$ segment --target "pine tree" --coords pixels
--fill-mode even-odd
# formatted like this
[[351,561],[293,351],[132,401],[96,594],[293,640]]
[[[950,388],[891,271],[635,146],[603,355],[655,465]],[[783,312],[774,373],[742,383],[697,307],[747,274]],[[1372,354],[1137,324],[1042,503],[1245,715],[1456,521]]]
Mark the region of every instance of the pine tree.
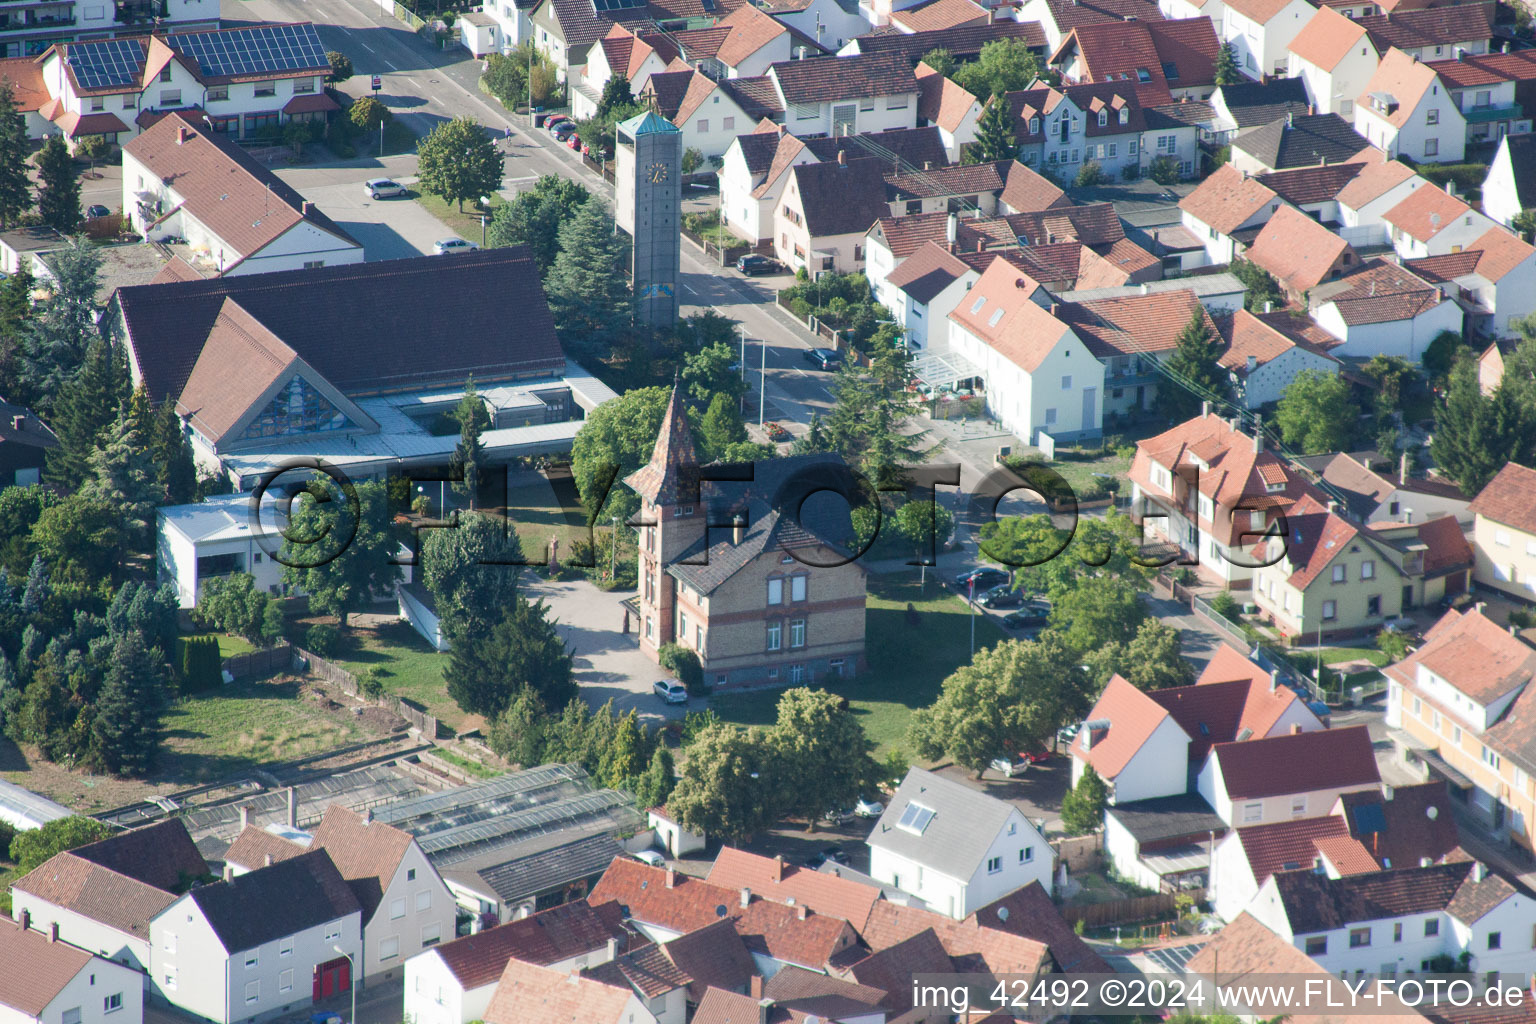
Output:
[[1214,83],[1219,86],[1240,84],[1245,80],[1236,61],[1235,50],[1230,42],[1225,42],[1220,46],[1214,68]]
[[31,616],[41,613],[50,594],[48,568],[41,556],[35,556],[29,569],[21,600],[21,608],[24,614]]
[[36,156],[38,175],[37,208],[43,223],[65,234],[73,233],[79,226],[83,218],[81,208],[81,190],[73,159],[61,135],[50,135]]
[[130,631],[117,640],[112,649],[111,663],[97,700],[88,759],[95,770],[123,776],[144,776],[152,766],[159,744],[159,716],[163,701],[163,681],[160,667],[138,633]]
[[[96,325],[97,308],[95,300],[96,278],[102,259],[93,246],[70,244],[59,249],[52,256],[56,277],[53,297],[40,316],[34,318],[24,351],[21,372],[37,411],[51,423],[54,404],[67,381],[74,376],[87,357],[91,343],[102,336]],[[128,397],[125,355],[119,352],[116,365],[122,366],[113,400],[104,412],[108,419],[115,414],[117,402]]]
[[485,459],[485,449],[480,436],[490,425],[490,418],[483,401],[478,397],[472,374],[467,381],[464,396],[451,415],[460,425],[460,438],[451,457],[451,465],[455,474],[462,474],[462,479],[454,484],[455,491],[466,496],[473,510],[481,485]]
[[995,96],[987,102],[977,123],[975,139],[967,149],[966,154],[969,160],[979,163],[1012,159],[1017,156],[1019,148],[1017,141],[1011,108],[1005,96]]
[[102,442],[93,452],[89,462],[91,477],[79,488],[82,495],[103,500],[121,510],[130,528],[142,540],[146,537],[153,518],[153,508],[161,492],[154,464],[147,445],[126,409],[112,424]]
[[581,205],[572,218],[560,231],[560,250],[546,279],[546,289],[557,328],[564,334],[582,335],[611,333],[629,324],[632,313],[631,289],[623,268],[628,256],[628,240],[614,232],[612,220],[601,203],[588,202]]
[[600,119],[616,108],[626,108],[634,105],[631,84],[625,75],[617,74],[611,76],[604,86],[597,107],[596,118]]
[[1089,832],[1101,827],[1107,795],[1106,785],[1091,765],[1086,767],[1076,786],[1064,796],[1062,808],[1062,822],[1069,830],[1078,834]]
[[1160,414],[1175,422],[1181,422],[1197,413],[1203,401],[1225,401],[1230,395],[1229,378],[1218,362],[1222,347],[1220,339],[1210,329],[1203,310],[1197,307],[1190,320],[1177,340],[1175,349],[1164,365],[1166,373],[1159,381],[1154,404]]
[[748,440],[748,436],[739,411],[739,400],[731,395],[719,393],[712,398],[705,414],[701,420],[698,439],[703,449],[705,461],[719,459],[732,444]]
[[156,466],[157,480],[161,487],[165,503],[174,505],[192,502],[196,497],[197,478],[196,467],[191,447],[173,403],[168,400],[162,403],[156,414],[149,434],[152,456]]
[[92,454],[105,440],[120,404],[124,384],[111,350],[104,340],[97,338],[91,343],[79,372],[65,382],[55,401],[52,425],[60,444],[47,452],[44,473],[45,481],[72,492],[90,476]]
[[675,784],[675,763],[672,753],[664,746],[658,745],[652,755],[649,765],[634,786],[635,796],[639,806],[649,808],[664,805]]
[[[0,227],[10,228],[31,205],[30,182],[26,163],[31,149],[24,118],[17,108],[13,87],[8,79],[0,82]],[[23,267],[29,261],[22,260]]]

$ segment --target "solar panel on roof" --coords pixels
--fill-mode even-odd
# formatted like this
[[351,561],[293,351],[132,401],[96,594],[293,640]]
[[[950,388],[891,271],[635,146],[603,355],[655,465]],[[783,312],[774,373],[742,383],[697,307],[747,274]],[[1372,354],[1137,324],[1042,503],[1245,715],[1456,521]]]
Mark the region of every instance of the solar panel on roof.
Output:
[[898,822],[898,827],[921,835],[933,817],[935,812],[925,806],[912,802],[907,806]]
[[312,25],[263,25],[232,31],[174,33],[167,40],[176,50],[196,60],[202,73],[214,77],[238,76],[328,66],[324,47]]
[[137,85],[144,58],[145,51],[141,42],[135,39],[110,39],[85,43],[71,44],[66,51],[66,59],[79,86],[85,90]]

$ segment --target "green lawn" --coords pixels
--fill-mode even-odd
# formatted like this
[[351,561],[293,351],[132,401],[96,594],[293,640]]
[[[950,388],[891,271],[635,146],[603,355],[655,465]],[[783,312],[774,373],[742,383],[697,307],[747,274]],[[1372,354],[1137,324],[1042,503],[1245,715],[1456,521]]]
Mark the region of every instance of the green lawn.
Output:
[[218,641],[220,658],[221,660],[244,654],[251,653],[254,649],[253,645],[243,638],[220,633],[215,635]]
[[[420,206],[443,223],[457,236],[480,246],[482,236],[479,210],[471,203],[467,203],[462,213],[456,204],[446,202],[437,196],[423,192],[413,186],[412,193]],[[485,208],[487,219],[506,202],[499,194],[492,193],[490,205]]]
[[[866,617],[866,644],[870,670],[854,680],[818,680],[818,685],[846,697],[876,747],[877,758],[896,748],[910,748],[905,737],[912,710],[932,704],[945,677],[970,659],[970,616],[965,601],[943,590],[930,572],[925,594],[913,574],[870,575]],[[766,725],[775,721],[778,690],[714,697],[710,705],[723,720],[745,725]],[[975,624],[976,646],[980,650],[1006,637],[986,616],[978,615]],[[910,601],[921,618],[916,626],[907,623],[905,609]]]
[[223,687],[207,696],[192,697],[174,704],[164,716],[166,746],[157,775],[183,783],[215,780],[271,762],[290,760],[364,739],[364,732],[347,717],[329,714],[314,703],[300,698],[298,682],[291,681],[261,681]]
[[[1374,647],[1324,647],[1321,652],[1322,664],[1330,666],[1353,661],[1366,660],[1378,668],[1385,666],[1389,660],[1385,654]],[[1316,665],[1319,653],[1315,650],[1293,650],[1288,655],[1289,660],[1300,670],[1310,672]]]
[[[573,483],[564,478],[553,485],[542,478],[537,482],[509,488],[507,498],[507,515],[512,521],[522,546],[525,558],[534,564],[545,560],[550,539],[558,536],[563,559],[568,556],[576,540],[585,540],[588,535],[584,510],[578,501]],[[557,495],[556,485],[563,493]]]
[[488,766],[477,760],[466,756],[446,747],[437,747],[431,752],[436,756],[452,764],[476,778],[491,778],[504,774],[501,770]]
[[386,690],[390,693],[415,701],[456,731],[462,729],[469,718],[448,696],[443,678],[449,655],[437,651],[405,622],[394,622],[383,626],[368,628],[349,628],[343,632],[343,651],[333,660],[358,676],[370,668],[378,668]]

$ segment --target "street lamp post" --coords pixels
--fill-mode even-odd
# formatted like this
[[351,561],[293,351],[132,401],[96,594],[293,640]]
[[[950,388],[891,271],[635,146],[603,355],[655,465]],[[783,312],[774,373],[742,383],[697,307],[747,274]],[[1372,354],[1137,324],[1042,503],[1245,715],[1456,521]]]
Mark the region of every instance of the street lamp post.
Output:
[[615,515],[611,517],[612,531],[610,550],[611,557],[610,562],[610,579],[616,582],[616,562],[617,540],[617,529],[619,522],[619,517]]
[[356,1024],[356,996],[357,982],[355,964],[352,954],[342,949],[339,944],[335,944],[332,949],[347,958],[349,966],[349,990],[351,997],[351,1018],[348,1024]]
[[759,429],[762,428],[765,414],[766,394],[766,359],[768,348],[768,344],[765,337],[762,344],[762,351],[760,381]]

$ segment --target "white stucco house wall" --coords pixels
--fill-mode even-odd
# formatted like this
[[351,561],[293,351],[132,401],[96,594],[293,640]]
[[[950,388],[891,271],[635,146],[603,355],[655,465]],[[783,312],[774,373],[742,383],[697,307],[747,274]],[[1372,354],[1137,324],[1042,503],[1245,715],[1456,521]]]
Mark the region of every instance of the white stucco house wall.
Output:
[[1499,223],[1509,227],[1514,218],[1527,209],[1536,209],[1536,135],[1521,136],[1506,136],[1500,143],[1482,186],[1482,198],[1483,212]]
[[1403,156],[1417,162],[1459,163],[1465,158],[1466,120],[1447,88],[1432,68],[1395,47],[1383,55],[1375,71],[1356,100],[1353,123],[1356,131],[1391,157]]
[[867,839],[871,852],[870,875],[877,880],[924,900],[929,908],[958,920],[1003,896],[1036,881],[1049,888],[1054,874],[1053,853],[1038,829],[1014,806],[922,769],[911,768]]
[[2,1024],[141,1024],[143,1017],[143,978],[132,969],[77,948],[27,926],[27,922],[0,918],[0,1012]]
[[266,500],[257,523],[250,492],[211,497],[203,503],[159,508],[156,515],[156,563],[158,583],[175,585],[182,609],[196,606],[202,582],[241,571],[252,575],[257,590],[277,595],[283,594],[282,565],[271,556],[281,545],[278,501]]
[[1232,46],[1238,65],[1245,75],[1256,80],[1268,75],[1286,76],[1288,64],[1288,47],[1316,9],[1304,0],[1226,0],[1218,34]]
[[1378,50],[1364,27],[1330,7],[1319,7],[1288,46],[1287,70],[1290,77],[1299,77],[1305,82],[1311,103],[1318,113],[1336,113],[1351,120],[1356,99],[1365,89],[1379,62]]
[[1109,787],[1109,802],[1115,805],[1181,794],[1187,792],[1190,738],[1167,710],[1116,673],[1081,726],[1068,751],[1072,759],[1071,785],[1076,786],[1090,764]]

